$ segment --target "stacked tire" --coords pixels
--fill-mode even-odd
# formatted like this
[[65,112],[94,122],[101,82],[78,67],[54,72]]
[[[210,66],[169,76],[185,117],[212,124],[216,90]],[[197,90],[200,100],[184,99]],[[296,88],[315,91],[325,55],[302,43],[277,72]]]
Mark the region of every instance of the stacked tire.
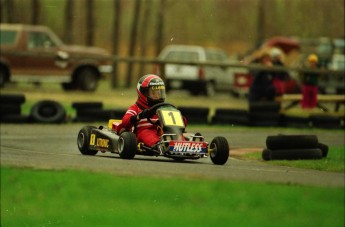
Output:
[[27,123],[29,120],[29,116],[23,115],[22,115],[21,111],[21,107],[24,102],[25,104],[25,96],[22,94],[1,94],[0,97],[0,122],[3,123]]
[[319,142],[317,137],[314,135],[278,135],[276,136],[268,136],[266,139],[266,147],[262,153],[262,158],[267,161],[270,160],[289,160],[312,159],[319,159],[327,157],[328,151],[328,146]]
[[249,114],[250,124],[253,126],[279,126],[280,124],[281,117],[280,112],[280,103],[274,102],[257,102],[255,103],[249,103]]

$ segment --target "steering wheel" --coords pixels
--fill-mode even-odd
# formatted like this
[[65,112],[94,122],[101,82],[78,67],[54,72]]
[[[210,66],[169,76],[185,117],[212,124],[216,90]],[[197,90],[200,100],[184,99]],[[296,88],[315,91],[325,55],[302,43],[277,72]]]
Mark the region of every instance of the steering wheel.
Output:
[[[158,103],[152,106],[149,110],[152,114],[153,112],[153,116],[156,113],[157,109],[163,106],[170,106],[176,108],[173,104],[168,103],[164,102],[160,103]],[[158,120],[155,122],[151,121],[151,120],[148,116],[147,120],[152,124],[155,125],[159,125],[159,120]]]

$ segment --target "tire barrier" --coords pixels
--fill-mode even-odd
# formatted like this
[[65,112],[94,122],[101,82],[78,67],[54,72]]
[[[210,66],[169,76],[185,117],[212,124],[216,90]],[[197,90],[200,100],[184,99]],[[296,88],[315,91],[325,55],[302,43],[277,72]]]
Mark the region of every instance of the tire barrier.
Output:
[[72,102],[72,107],[76,109],[76,116],[74,120],[76,122],[106,122],[110,119],[122,119],[122,118],[126,111],[126,109],[103,109],[103,105],[102,102],[74,102],[73,104]]
[[266,139],[266,148],[262,152],[262,158],[267,161],[270,160],[288,160],[311,159],[320,159],[328,156],[328,146],[324,144],[318,142],[318,138],[314,135],[278,135],[276,136],[268,136]]
[[250,125],[253,126],[268,126],[270,127],[279,126],[281,122],[281,116],[279,112],[280,110],[280,103],[276,102],[257,102],[253,103],[249,103],[249,113]]
[[49,100],[38,101],[31,109],[30,116],[33,122],[40,123],[62,123],[66,121],[66,112],[63,106],[59,103],[55,101]]
[[249,103],[249,112],[271,112],[278,113],[280,110],[281,106],[279,102],[269,102],[263,101],[265,102],[255,102]]
[[[313,114],[308,117],[304,117],[284,115],[279,113],[280,108],[280,104],[275,102],[260,102],[249,104],[249,110],[225,108],[216,108],[214,114],[210,116],[210,112],[209,108],[203,107],[189,107],[183,106],[179,107],[180,111],[187,119],[188,123],[195,124],[216,124],[242,126],[262,126],[277,127],[275,126],[302,128],[315,127],[315,128],[336,129],[345,128],[345,118],[323,114]],[[28,123],[32,122],[51,123],[61,123],[66,121],[66,114],[62,106],[55,101],[47,100],[41,101],[31,108],[30,116],[21,114],[21,106],[27,100],[23,94],[0,94],[0,123]],[[76,115],[73,122],[103,122],[109,119],[122,119],[127,109],[103,109],[103,102],[73,102],[72,106],[76,111]]]
[[330,129],[337,128],[341,128],[341,118],[339,117],[327,115],[313,114],[309,117],[311,123],[313,127]]
[[186,107],[182,106],[177,108],[180,110],[181,114],[187,118],[187,122],[193,124],[207,124],[208,122],[209,112],[209,108],[199,107]]
[[21,106],[25,101],[26,100],[24,95],[22,94],[1,94],[0,97],[0,122],[3,123],[25,123],[29,122],[29,116],[25,115],[22,115],[21,110]]
[[235,125],[248,126],[250,122],[249,121],[249,115],[247,110],[237,109],[227,109],[221,108],[215,110],[215,113],[211,119],[211,123],[214,124],[228,124]]
[[102,110],[103,106],[103,103],[101,102],[74,102],[73,101],[72,106],[76,111],[76,115],[74,119],[75,122],[90,122],[99,121],[98,119],[101,117],[94,115],[96,110]]
[[285,115],[281,115],[281,119],[280,123],[281,123],[280,125],[284,127],[302,128],[307,128],[311,126],[310,119],[306,117],[291,116]]
[[249,113],[250,125],[253,126],[258,126],[271,127],[275,127],[280,126],[281,122],[281,116],[279,113],[271,112],[251,112]]

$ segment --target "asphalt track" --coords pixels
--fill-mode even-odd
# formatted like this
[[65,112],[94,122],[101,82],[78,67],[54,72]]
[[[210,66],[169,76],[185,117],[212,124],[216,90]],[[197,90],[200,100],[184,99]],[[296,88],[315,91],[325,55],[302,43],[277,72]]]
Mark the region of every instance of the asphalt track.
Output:
[[[86,170],[94,172],[105,172],[127,176],[140,176],[145,175],[159,177],[172,177],[176,176],[184,178],[210,179],[232,181],[243,181],[290,184],[330,187],[345,187],[345,173],[328,172],[270,165],[264,162],[240,160],[231,154],[231,149],[244,148],[259,148],[265,146],[265,140],[268,135],[266,129],[254,130],[241,129],[237,130],[225,129],[221,132],[213,130],[202,131],[207,141],[218,135],[226,136],[230,144],[230,158],[224,166],[213,165],[209,158],[180,162],[161,157],[135,156],[134,160],[122,160],[117,154],[105,153],[99,153],[95,156],[85,156],[81,155],[76,145],[77,135],[83,124],[39,125],[1,124],[1,165],[8,165],[20,167],[29,167],[37,169],[69,169]],[[330,131],[318,131],[319,141],[329,145],[344,145],[343,133]],[[270,134],[275,133],[271,128]],[[302,130],[301,133],[309,133]]]

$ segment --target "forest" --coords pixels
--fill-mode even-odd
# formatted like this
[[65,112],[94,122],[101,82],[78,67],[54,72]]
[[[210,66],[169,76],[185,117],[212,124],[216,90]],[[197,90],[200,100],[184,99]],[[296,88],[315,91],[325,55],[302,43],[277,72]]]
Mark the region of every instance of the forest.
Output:
[[125,56],[144,56],[155,57],[166,44],[194,44],[206,46],[216,46],[224,49],[231,55],[241,54],[268,38],[279,35],[313,39],[321,37],[339,38],[344,36],[344,0],[201,0],[49,0],[1,0],[1,23],[18,23],[47,25],[61,37],[64,42],[74,44],[99,46],[107,49],[114,54]]

